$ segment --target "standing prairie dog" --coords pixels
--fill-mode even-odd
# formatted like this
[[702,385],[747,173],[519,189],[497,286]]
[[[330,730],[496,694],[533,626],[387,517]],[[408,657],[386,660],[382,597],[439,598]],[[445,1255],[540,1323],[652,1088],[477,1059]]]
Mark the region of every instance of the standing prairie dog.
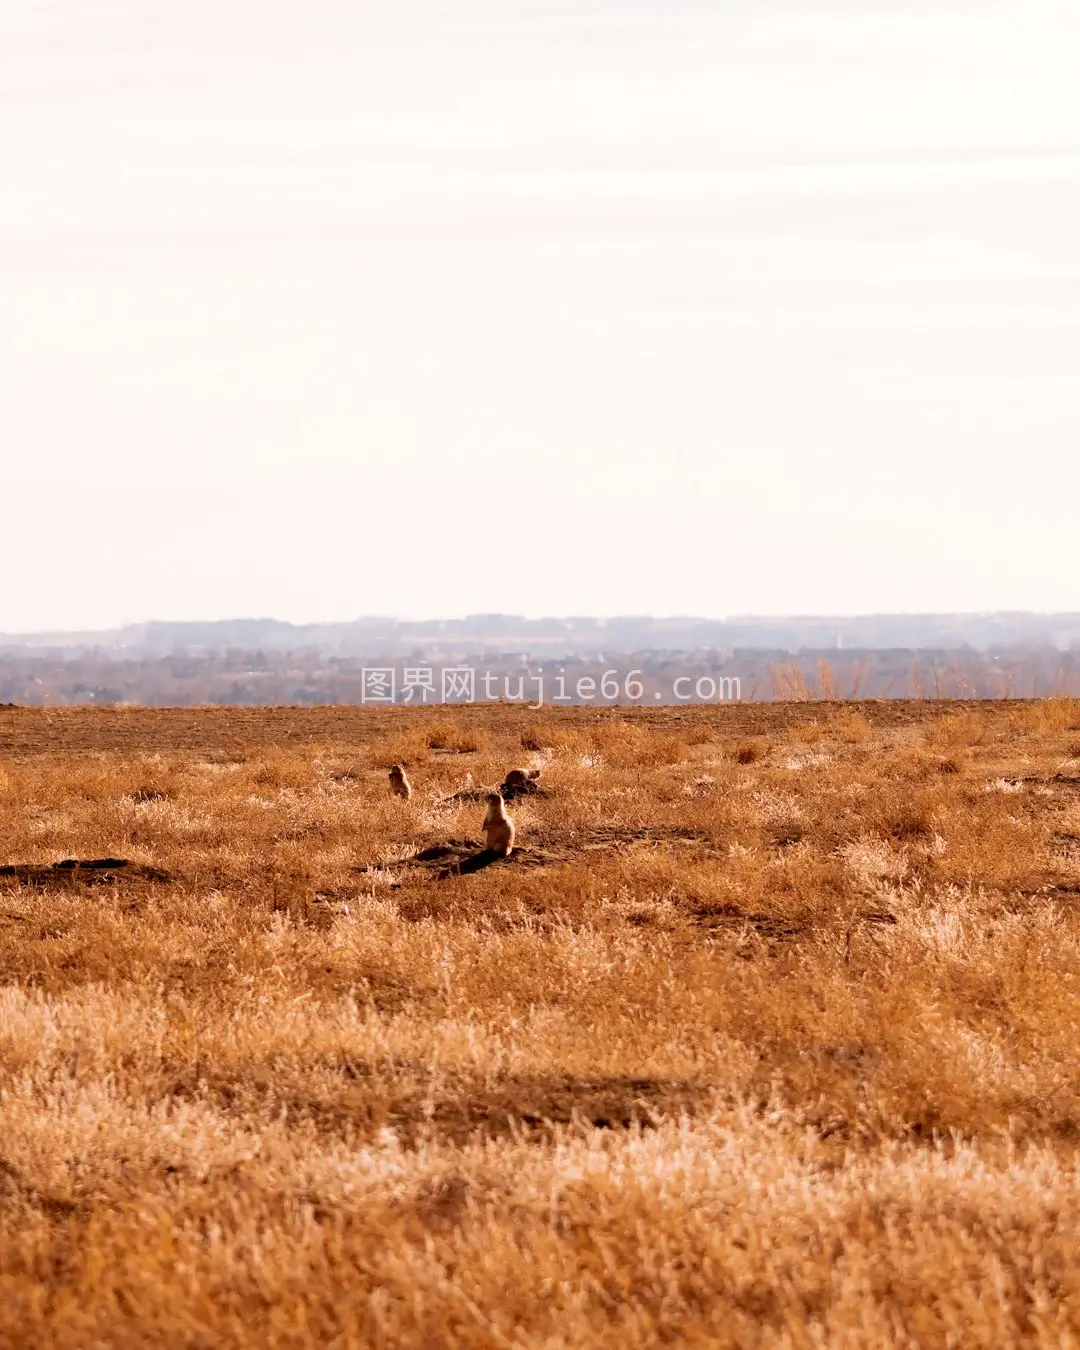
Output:
[[395,764],[389,772],[389,780],[391,791],[395,794],[407,800],[412,796],[412,788],[401,764]]
[[487,807],[483,822],[483,828],[486,846],[489,851],[503,858],[508,857],[513,849],[515,834],[515,825],[507,814],[502,796],[496,791],[486,797]]

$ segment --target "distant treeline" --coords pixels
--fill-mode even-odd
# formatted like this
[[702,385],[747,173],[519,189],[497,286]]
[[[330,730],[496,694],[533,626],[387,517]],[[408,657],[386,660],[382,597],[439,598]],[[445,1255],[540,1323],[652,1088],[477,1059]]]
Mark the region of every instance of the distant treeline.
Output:
[[774,651],[754,649],[640,650],[600,655],[442,652],[436,660],[429,651],[368,657],[329,655],[309,647],[291,651],[233,648],[210,654],[175,653],[152,657],[94,651],[75,654],[0,654],[0,702],[49,707],[74,704],[166,706],[230,705],[423,704],[502,701],[553,704],[641,703],[652,706],[707,702],[881,698],[1006,698],[1080,694],[1080,652],[1033,646],[978,652],[968,649],[878,649]]
[[428,653],[510,651],[542,655],[715,650],[806,652],[833,650],[927,651],[941,654],[972,649],[991,653],[1012,647],[1080,649],[1080,614],[1069,612],[1045,614],[1004,611],[978,614],[897,614],[850,616],[738,616],[725,619],[638,616],[534,618],[497,614],[417,621],[372,617],[339,623],[295,624],[273,619],[250,618],[205,622],[154,621],[103,632],[0,636],[0,654],[81,654],[95,649],[123,656],[157,658],[182,650],[210,656],[231,650],[295,653],[306,648],[343,657],[404,657],[419,650]]

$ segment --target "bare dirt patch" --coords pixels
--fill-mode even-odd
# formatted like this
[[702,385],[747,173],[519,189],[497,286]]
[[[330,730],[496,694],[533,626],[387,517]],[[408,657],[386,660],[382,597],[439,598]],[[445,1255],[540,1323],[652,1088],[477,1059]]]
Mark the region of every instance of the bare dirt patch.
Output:
[[12,884],[50,888],[90,885],[114,885],[124,881],[138,881],[167,884],[175,880],[171,874],[161,869],[119,858],[67,859],[51,864],[13,864],[0,866],[0,884]]

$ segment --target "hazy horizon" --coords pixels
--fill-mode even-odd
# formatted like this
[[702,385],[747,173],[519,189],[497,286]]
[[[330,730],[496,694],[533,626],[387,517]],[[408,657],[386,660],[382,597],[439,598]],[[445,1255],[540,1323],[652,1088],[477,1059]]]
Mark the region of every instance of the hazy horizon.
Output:
[[267,614],[229,615],[216,618],[155,616],[109,627],[57,628],[30,630],[0,630],[0,639],[110,635],[131,630],[202,628],[263,625],[302,628],[346,628],[386,624],[417,628],[423,625],[475,627],[500,621],[506,623],[583,625],[699,625],[703,627],[801,625],[898,625],[939,621],[962,625],[986,623],[1028,622],[1037,629],[1040,623],[1080,621],[1080,611],[991,610],[973,611],[867,611],[859,613],[759,612],[718,615],[682,613],[639,613],[579,614],[500,612],[410,615],[373,613],[323,619],[287,619]]
[[0,632],[103,630],[159,614],[274,614],[298,622],[338,621],[341,614],[861,615],[1080,610],[1075,548],[1080,453],[1080,12],[1057,3],[707,0],[472,0],[349,7],[331,1],[121,6],[101,0],[12,0],[0,15],[5,133],[0,139],[0,398],[5,411]]

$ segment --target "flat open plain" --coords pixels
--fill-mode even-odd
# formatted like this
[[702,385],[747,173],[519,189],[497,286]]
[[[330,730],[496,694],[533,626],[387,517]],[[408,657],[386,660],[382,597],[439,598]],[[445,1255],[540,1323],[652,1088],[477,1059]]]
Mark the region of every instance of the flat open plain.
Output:
[[[0,1347],[541,1347],[1080,1346],[1080,702],[805,704],[648,710],[404,709],[0,710]],[[485,791],[514,767],[540,769],[537,792],[510,803],[521,847],[508,860],[473,869]],[[416,790],[408,803],[388,793],[386,770],[402,761]]]

